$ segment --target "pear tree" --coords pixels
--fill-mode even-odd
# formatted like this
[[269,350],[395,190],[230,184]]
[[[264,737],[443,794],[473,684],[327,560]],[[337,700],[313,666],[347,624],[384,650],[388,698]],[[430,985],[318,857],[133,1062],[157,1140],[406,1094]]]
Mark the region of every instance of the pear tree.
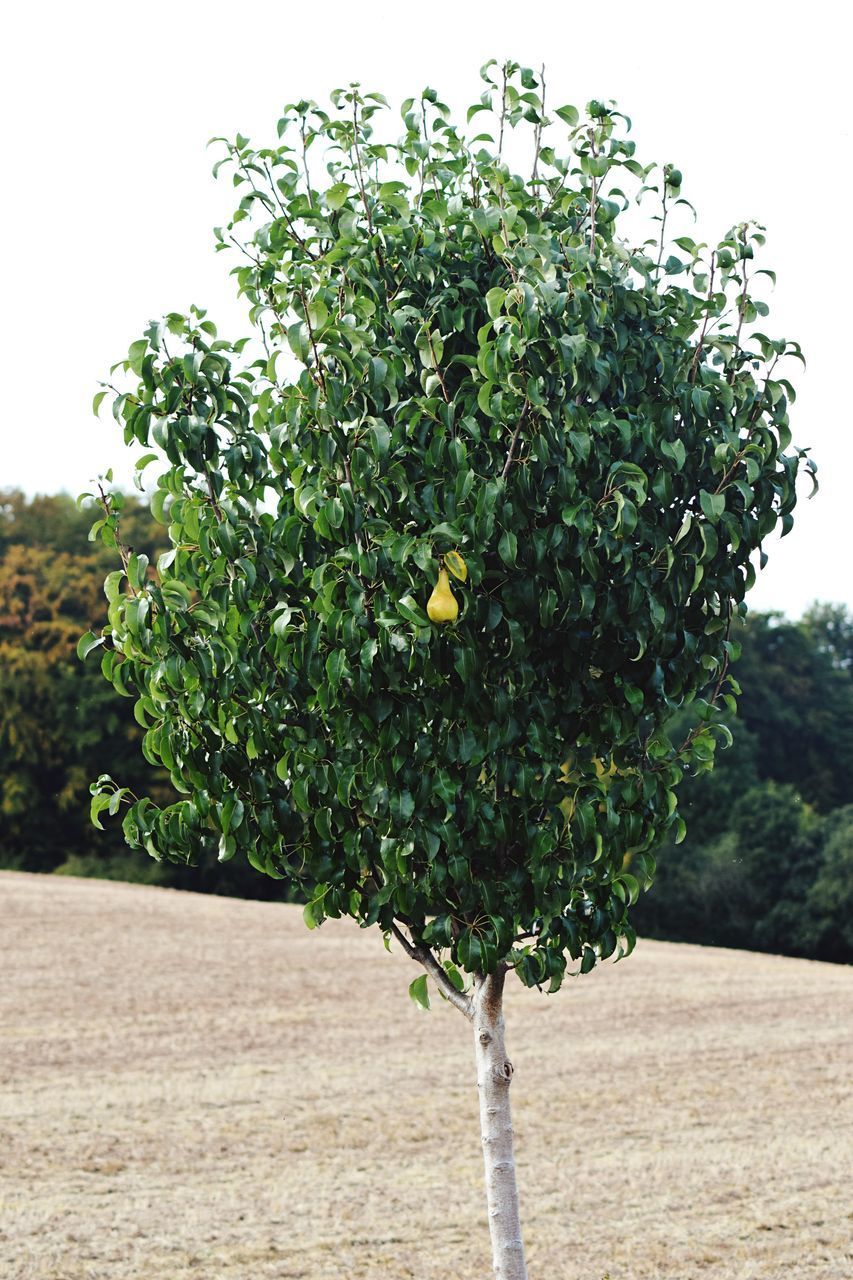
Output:
[[[239,206],[215,236],[248,309],[251,337],[229,342],[200,308],[152,322],[102,389],[142,469],[159,462],[151,512],[168,530],[170,548],[153,567],[122,540],[120,497],[102,486],[97,532],[118,554],[105,585],[109,620],[79,651],[100,650],[104,676],[134,701],[148,761],[169,771],[180,798],[161,807],[104,776],[93,787],[93,815],[122,810],[126,842],[158,859],[245,858],[261,873],[302,885],[307,927],[345,915],[395,941],[423,970],[410,987],[419,1004],[437,992],[473,1025],[494,1272],[502,1280],[526,1277],[516,1184],[502,1000],[507,977],[555,993],[565,980],[634,948],[630,908],[654,878],[654,847],[673,830],[683,837],[676,790],[685,773],[710,769],[738,691],[728,668],[737,651],[732,634],[768,535],[790,530],[798,469],[815,470],[806,453],[791,446],[786,358],[801,358],[797,344],[763,332],[773,272],[757,265],[763,229],[741,221],[713,245],[698,240],[679,169],[638,159],[627,118],[609,102],[547,106],[544,75],[512,63],[482,68],[483,92],[461,125],[432,88],[404,102],[398,119],[382,95],[350,84],[323,106],[307,99],[286,105],[270,145],[218,138],[216,172],[230,176]],[[667,727],[688,710],[693,728],[676,742]]]

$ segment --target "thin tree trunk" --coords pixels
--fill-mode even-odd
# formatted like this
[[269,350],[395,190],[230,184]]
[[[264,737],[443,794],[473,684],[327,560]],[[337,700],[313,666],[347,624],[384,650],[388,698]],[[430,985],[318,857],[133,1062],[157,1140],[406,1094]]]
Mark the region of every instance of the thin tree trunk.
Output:
[[506,1054],[502,1006],[505,970],[477,980],[473,996],[473,1022],[486,1187],[495,1280],[528,1280],[521,1231],[515,1169],[509,1092],[513,1068]]

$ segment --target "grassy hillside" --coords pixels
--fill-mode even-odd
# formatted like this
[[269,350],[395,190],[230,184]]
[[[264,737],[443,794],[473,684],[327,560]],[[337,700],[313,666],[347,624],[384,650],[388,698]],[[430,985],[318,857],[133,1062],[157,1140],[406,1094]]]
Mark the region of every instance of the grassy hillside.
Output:
[[[333,921],[309,935],[295,906],[211,897],[141,886],[4,872],[0,874],[0,1268],[4,1280],[448,1280],[483,1280],[489,1259],[471,1046],[467,1024],[444,1004],[425,1015],[406,998],[414,967],[400,954],[386,955],[378,934]],[[853,971],[815,962],[644,941],[629,962],[597,971],[552,998],[510,987],[507,1012],[524,1219],[532,1280],[780,1280],[841,1280],[851,1273],[849,1187],[842,1167],[853,1142],[849,1081]]]

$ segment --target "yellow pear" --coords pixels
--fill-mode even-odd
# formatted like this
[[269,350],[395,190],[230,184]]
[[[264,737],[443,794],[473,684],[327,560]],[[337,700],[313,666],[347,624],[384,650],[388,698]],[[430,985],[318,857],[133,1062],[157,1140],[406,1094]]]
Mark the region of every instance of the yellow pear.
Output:
[[441,624],[455,621],[458,616],[459,608],[458,603],[451,589],[447,570],[443,568],[439,572],[438,581],[427,603],[427,612],[430,619],[435,623]]

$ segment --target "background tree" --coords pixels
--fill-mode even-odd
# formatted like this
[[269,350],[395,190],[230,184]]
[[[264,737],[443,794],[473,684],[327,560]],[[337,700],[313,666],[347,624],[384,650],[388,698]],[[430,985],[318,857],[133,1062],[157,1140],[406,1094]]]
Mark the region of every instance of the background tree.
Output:
[[[100,545],[87,541],[92,514],[80,511],[70,497],[26,499],[20,492],[0,494],[0,865],[30,870],[52,870],[72,859],[82,859],[93,844],[87,809],[90,778],[108,751],[131,785],[141,785],[147,772],[138,757],[141,732],[128,705],[92,670],[83,670],[74,654],[81,628],[95,625],[103,615],[101,580],[111,558]],[[126,513],[126,536],[140,542],[157,529],[145,505],[130,503]],[[127,863],[127,852],[113,832],[105,836],[104,857]],[[160,795],[168,800],[172,793],[160,786]]]
[[733,727],[734,746],[723,754],[712,774],[686,781],[678,804],[691,833],[681,850],[669,838],[659,851],[655,892],[637,906],[634,922],[641,933],[677,940],[771,951],[850,963],[853,959],[850,935],[841,923],[848,896],[843,870],[853,855],[853,830],[847,820],[853,772],[853,670],[846,656],[852,621],[843,606],[816,606],[797,624],[773,615],[751,616],[741,632],[742,655],[732,669],[745,688]]
[[835,667],[845,671],[853,678],[853,618],[843,604],[816,603],[806,612],[803,622],[806,632],[812,640],[821,650],[829,655]]
[[[192,859],[216,840],[224,861],[239,854],[268,875],[298,877],[308,886],[307,924],[345,913],[394,937],[424,969],[411,994],[426,1003],[428,981],[473,1022],[495,1274],[510,1280],[526,1275],[516,1192],[501,998],[507,973],[556,991],[570,963],[579,972],[635,943],[627,911],[654,873],[653,847],[668,830],[684,831],[674,792],[686,767],[710,768],[718,736],[717,704],[733,707],[731,625],[755,576],[750,557],[777,524],[790,529],[799,452],[788,452],[790,387],[776,368],[797,346],[753,331],[768,307],[755,292],[760,228],[740,223],[712,250],[680,233],[681,172],[638,162],[625,117],[603,102],[545,112],[543,78],[513,63],[488,64],[468,141],[432,89],[402,104],[402,138],[375,133],[386,100],[355,85],[333,93],[329,112],[306,100],[285,108],[276,145],[255,150],[243,136],[220,145],[241,202],[218,244],[239,254],[235,275],[265,349],[260,357],[220,338],[203,312],[168,315],[131,346],[112,408],[128,440],[167,460],[151,505],[172,542],[152,583],[145,560],[122,545],[113,499],[104,495],[100,534],[119,549],[122,565],[108,576],[109,625],[80,646],[102,650],[105,675],[136,695],[147,758],[166,767],[183,798],[162,808],[103,779],[94,791],[94,813],[132,801],[123,823],[127,840],[158,858]],[[654,200],[649,239],[637,247],[617,233],[621,213],[639,196]],[[459,604],[456,621],[432,622],[425,607],[439,579]],[[690,706],[695,723],[678,746],[666,733],[673,712]],[[527,124],[530,145],[522,177],[515,129]],[[552,123],[565,149],[548,145]]]
[[800,947],[803,953],[846,963],[853,963],[853,806],[848,805],[835,811],[825,819],[820,863],[817,874],[807,889],[805,919],[800,922]]
[[744,688],[738,711],[744,726],[761,736],[759,757],[761,776],[797,786],[805,800],[824,811],[853,802],[853,680],[844,653],[850,632],[844,633],[845,612],[817,612],[809,615],[802,626],[773,615],[759,615],[750,619],[736,676]]
[[[87,538],[93,516],[65,495],[28,498],[18,491],[0,492],[0,867],[139,880],[178,887],[279,898],[289,896],[292,888],[259,877],[242,862],[219,863],[213,853],[193,868],[169,862],[144,861],[131,854],[117,829],[93,830],[89,818],[89,782],[107,759],[133,790],[150,789],[164,805],[177,798],[162,767],[154,773],[140,757],[141,728],[133,716],[133,701],[108,685],[94,666],[82,666],[75,652],[81,629],[98,625],[103,616],[103,576],[112,565],[114,552]],[[123,501],[121,531],[128,544],[150,553],[164,542],[164,529],[151,518],[147,503],[134,498]]]

